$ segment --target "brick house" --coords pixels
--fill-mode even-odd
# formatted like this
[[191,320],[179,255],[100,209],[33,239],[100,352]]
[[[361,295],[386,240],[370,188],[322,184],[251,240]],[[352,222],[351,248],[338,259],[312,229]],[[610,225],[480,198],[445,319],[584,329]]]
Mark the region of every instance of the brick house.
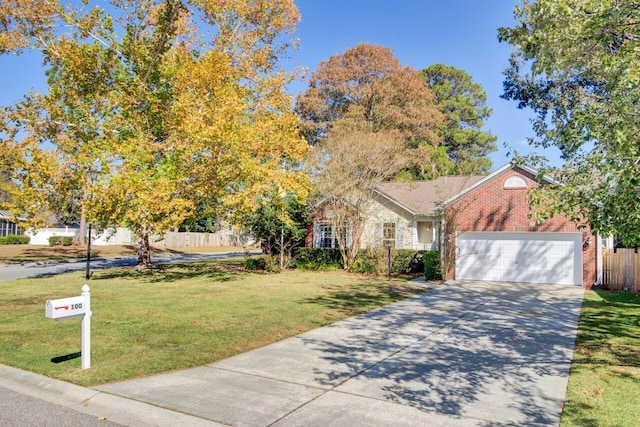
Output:
[[[388,242],[396,248],[419,250],[441,250],[446,279],[509,281],[515,282],[576,284],[590,287],[600,276],[600,239],[591,233],[587,226],[574,223],[559,214],[544,222],[532,220],[527,194],[529,190],[538,186],[535,169],[525,166],[506,165],[486,176],[444,177],[432,181],[412,182],[393,182],[381,184],[369,207],[360,244],[362,248],[379,246]],[[315,212],[313,224],[307,237],[307,246],[322,247],[336,247],[334,225],[321,207]],[[553,186],[559,184],[548,178],[544,179]]]

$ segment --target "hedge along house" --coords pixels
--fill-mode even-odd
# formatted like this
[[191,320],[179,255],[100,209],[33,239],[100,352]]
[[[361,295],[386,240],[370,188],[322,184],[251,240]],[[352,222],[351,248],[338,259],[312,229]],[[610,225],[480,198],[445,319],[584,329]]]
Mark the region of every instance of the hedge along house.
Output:
[[[360,248],[377,247],[389,242],[395,249],[440,250],[443,258],[443,268],[446,279],[505,281],[536,283],[555,283],[591,286],[600,274],[601,269],[597,269],[596,246],[601,241],[588,230],[558,214],[542,224],[532,219],[527,193],[540,184],[536,180],[537,171],[529,167],[507,165],[486,176],[442,177],[432,181],[384,183],[378,186],[378,190],[370,205],[360,241]],[[307,245],[317,247],[337,247],[335,225],[321,207],[315,212],[313,224],[307,237]],[[544,178],[548,184],[557,185],[552,179]]]

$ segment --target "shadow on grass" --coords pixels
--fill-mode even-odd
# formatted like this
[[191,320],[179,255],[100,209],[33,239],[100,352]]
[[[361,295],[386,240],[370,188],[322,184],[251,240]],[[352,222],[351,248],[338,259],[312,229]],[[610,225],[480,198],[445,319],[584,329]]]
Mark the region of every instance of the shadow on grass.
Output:
[[149,269],[138,270],[134,268],[123,268],[100,271],[96,271],[92,277],[93,281],[104,280],[133,280],[150,283],[171,282],[196,278],[205,278],[219,282],[226,282],[247,274],[242,267],[242,262],[227,261],[223,263],[201,262],[177,263],[155,265]]
[[579,349],[576,355],[579,363],[610,364],[621,366],[640,366],[640,354],[637,350],[637,346],[640,342],[640,295],[626,292],[606,291],[595,291],[600,298],[585,298],[576,345]]
[[400,300],[406,297],[421,293],[426,289],[422,288],[406,287],[401,287],[396,284],[384,285],[368,282],[363,282],[347,290],[342,286],[326,285],[327,294],[316,297],[303,300],[303,303],[314,304],[319,304],[325,307],[338,310],[344,313],[353,313],[366,311],[369,308],[376,307]]
[[596,419],[587,417],[582,415],[593,409],[594,406],[583,403],[573,402],[569,400],[565,404],[563,413],[563,417],[566,417],[571,420],[575,422],[579,425],[585,427],[600,427],[600,422]]

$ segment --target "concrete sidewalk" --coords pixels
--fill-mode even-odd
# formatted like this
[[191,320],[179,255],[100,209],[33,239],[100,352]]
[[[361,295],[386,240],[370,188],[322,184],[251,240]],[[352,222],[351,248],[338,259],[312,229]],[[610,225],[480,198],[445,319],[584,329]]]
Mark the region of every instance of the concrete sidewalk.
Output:
[[583,294],[582,287],[476,282],[447,282],[415,297],[206,366],[100,386],[91,390],[69,385],[71,392],[53,391],[68,397],[69,404],[117,423],[132,425],[324,426],[329,425],[389,426],[410,425],[476,426],[483,425],[557,425],[562,410]]

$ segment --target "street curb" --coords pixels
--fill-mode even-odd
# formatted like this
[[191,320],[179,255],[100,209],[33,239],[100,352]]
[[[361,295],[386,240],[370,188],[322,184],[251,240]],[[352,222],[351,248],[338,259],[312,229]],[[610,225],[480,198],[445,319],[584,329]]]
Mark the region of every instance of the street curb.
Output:
[[223,426],[223,424],[189,415],[130,399],[87,388],[8,366],[0,365],[0,386],[18,393],[29,396],[83,413],[124,425],[139,426]]

